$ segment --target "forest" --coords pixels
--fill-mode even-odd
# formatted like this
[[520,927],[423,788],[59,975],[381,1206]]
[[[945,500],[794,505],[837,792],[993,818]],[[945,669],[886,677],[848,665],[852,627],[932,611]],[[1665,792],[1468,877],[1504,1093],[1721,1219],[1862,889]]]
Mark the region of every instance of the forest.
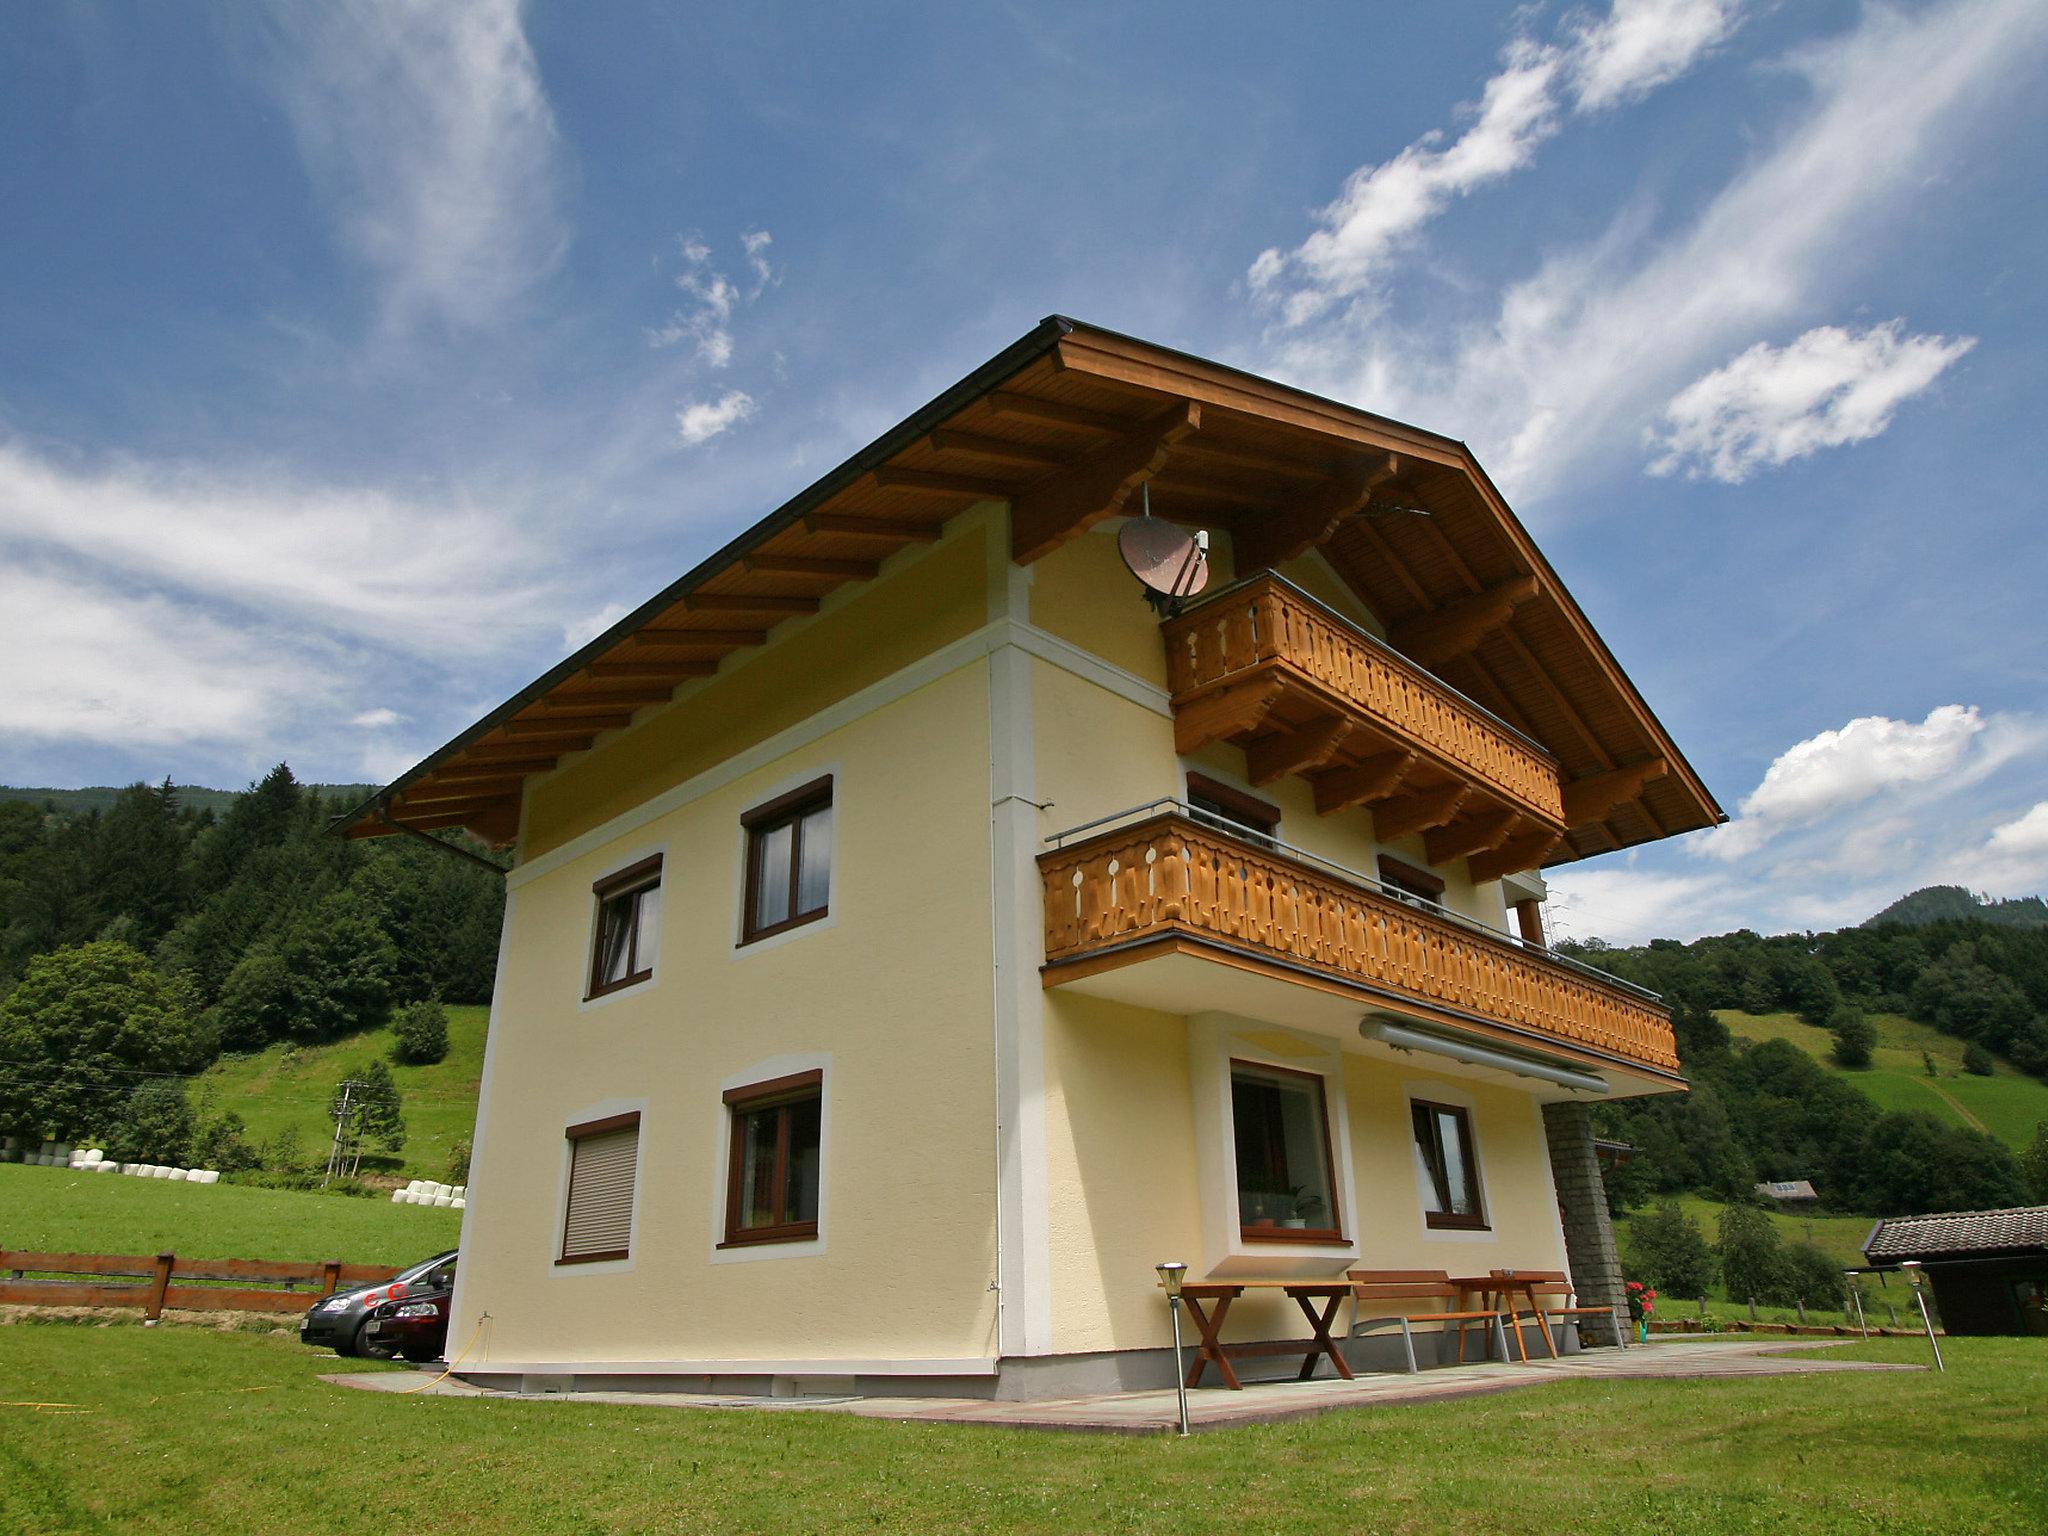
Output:
[[[78,808],[20,798],[0,799],[0,1132],[23,1140],[100,1138],[116,1156],[247,1169],[264,1160],[230,1115],[214,1115],[188,1094],[189,1080],[225,1053],[253,1051],[280,1040],[312,1045],[396,1022],[402,1060],[431,1060],[447,1043],[437,1004],[489,1001],[504,897],[501,877],[411,836],[353,842],[330,834],[329,821],[350,804],[306,788],[283,763],[220,809],[185,804],[171,784],[128,786],[105,804]],[[389,1141],[396,1131],[397,1103],[372,1081],[366,1129]],[[389,1082],[379,1061],[364,1075]]]

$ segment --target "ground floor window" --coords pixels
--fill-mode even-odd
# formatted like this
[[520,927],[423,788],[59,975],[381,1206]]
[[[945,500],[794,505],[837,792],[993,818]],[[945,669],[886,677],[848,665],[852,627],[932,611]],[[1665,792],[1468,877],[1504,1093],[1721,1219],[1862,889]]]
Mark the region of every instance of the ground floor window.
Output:
[[1242,1236],[1251,1241],[1340,1241],[1341,1235],[1323,1082],[1320,1075],[1234,1060],[1231,1079],[1238,1204]]
[[1417,1163],[1421,1171],[1427,1224],[1434,1228],[1482,1229],[1486,1226],[1481,1199],[1468,1110],[1461,1107],[1415,1100],[1411,1105]]
[[814,1071],[730,1090],[724,1096],[731,1121],[725,1243],[731,1245],[811,1239],[817,1237],[821,1165],[822,1071]]
[[640,1114],[634,1112],[569,1127],[570,1165],[560,1264],[620,1259],[629,1257],[636,1175]]

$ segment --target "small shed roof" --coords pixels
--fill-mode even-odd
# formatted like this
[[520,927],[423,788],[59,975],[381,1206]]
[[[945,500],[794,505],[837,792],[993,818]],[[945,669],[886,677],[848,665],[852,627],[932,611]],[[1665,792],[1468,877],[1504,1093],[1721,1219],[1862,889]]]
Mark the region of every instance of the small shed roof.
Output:
[[1760,1182],[1753,1187],[1759,1196],[1778,1201],[1817,1201],[1819,1196],[1809,1180]]
[[2048,1205],[1998,1210],[1889,1218],[1879,1222],[1864,1246],[1865,1256],[1872,1262],[2033,1249],[2048,1249]]

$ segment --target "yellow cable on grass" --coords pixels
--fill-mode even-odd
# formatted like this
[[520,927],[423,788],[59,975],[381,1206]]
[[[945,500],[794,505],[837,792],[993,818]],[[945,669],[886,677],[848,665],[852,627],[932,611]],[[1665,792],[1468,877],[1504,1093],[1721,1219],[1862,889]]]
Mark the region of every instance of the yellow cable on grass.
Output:
[[468,1355],[480,1337],[487,1314],[480,1317],[471,1338],[462,1351],[439,1376],[428,1382],[412,1388],[403,1389],[395,1395],[411,1395],[429,1390],[448,1378]]

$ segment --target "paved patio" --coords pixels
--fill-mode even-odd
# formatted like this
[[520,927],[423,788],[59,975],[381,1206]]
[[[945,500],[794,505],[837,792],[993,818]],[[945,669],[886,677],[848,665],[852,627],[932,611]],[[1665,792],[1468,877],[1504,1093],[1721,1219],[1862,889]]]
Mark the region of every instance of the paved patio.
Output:
[[[1659,1342],[1622,1351],[1602,1349],[1551,1360],[1506,1364],[1491,1362],[1406,1374],[1368,1374],[1348,1383],[1337,1379],[1256,1383],[1241,1392],[1206,1387],[1189,1393],[1190,1424],[1196,1431],[1290,1420],[1346,1408],[1451,1399],[1515,1390],[1568,1379],[1710,1379],[1918,1370],[1923,1366],[1836,1360],[1814,1355],[1825,1343],[1747,1340],[1739,1341]],[[585,1391],[518,1395],[450,1379],[426,1386],[429,1395],[480,1397],[528,1396],[536,1400],[772,1412],[836,1412],[881,1419],[1134,1434],[1173,1432],[1177,1424],[1176,1397],[1171,1390],[1107,1394],[1022,1402],[930,1397],[780,1398],[659,1392]],[[380,1372],[328,1375],[322,1380],[363,1390],[393,1393],[422,1391],[418,1376]]]

